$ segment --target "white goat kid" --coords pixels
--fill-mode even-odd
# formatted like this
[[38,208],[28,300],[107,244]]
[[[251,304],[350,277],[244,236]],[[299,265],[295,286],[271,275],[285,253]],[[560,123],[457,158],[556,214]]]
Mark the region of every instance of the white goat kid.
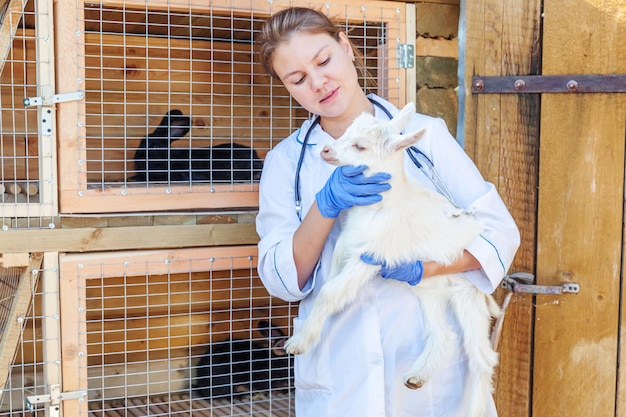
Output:
[[[300,329],[285,343],[285,349],[292,354],[304,353],[314,343],[318,341],[326,318],[354,302],[360,289],[368,280],[376,279],[380,267],[363,262],[360,258],[363,253],[373,254],[375,259],[384,260],[389,267],[418,260],[450,264],[461,256],[465,248],[479,235],[481,228],[476,218],[455,207],[444,197],[404,174],[404,151],[422,136],[424,130],[408,134],[400,133],[414,114],[415,106],[411,103],[406,106],[390,121],[382,121],[369,114],[361,114],[341,137],[323,149],[322,158],[334,165],[368,165],[366,173],[387,172],[391,174],[391,188],[383,193],[381,202],[367,206],[355,206],[348,210],[335,249],[330,275],[322,287],[310,313]],[[486,417],[488,400],[493,392],[492,377],[499,358],[491,346],[489,338],[491,319],[500,315],[500,309],[491,296],[481,292],[461,274],[449,274],[425,279],[415,287],[390,279],[390,285],[404,285],[407,290],[415,291],[421,303],[426,325],[425,348],[405,377],[404,383],[408,388],[419,389],[434,374],[445,365],[446,350],[455,336],[446,320],[446,311],[449,306],[463,334],[463,347],[468,359],[469,367],[466,392],[468,417]]]

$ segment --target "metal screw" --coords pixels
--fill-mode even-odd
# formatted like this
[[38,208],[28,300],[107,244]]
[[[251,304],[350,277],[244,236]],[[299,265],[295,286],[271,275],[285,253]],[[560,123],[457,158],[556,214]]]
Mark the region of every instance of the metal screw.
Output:
[[577,81],[573,80],[571,80],[567,82],[567,87],[568,91],[576,91],[579,89],[579,85]]
[[480,79],[478,79],[474,82],[473,87],[475,91],[482,91],[484,88],[484,81]]
[[516,80],[514,84],[514,88],[516,91],[523,90],[526,86],[525,80],[519,79],[517,80]]

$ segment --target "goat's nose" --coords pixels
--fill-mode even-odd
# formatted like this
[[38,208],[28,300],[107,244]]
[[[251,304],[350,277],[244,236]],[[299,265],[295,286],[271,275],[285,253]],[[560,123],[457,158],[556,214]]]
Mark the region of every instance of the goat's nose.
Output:
[[326,160],[331,157],[332,151],[326,144],[320,153],[321,157],[325,160]]

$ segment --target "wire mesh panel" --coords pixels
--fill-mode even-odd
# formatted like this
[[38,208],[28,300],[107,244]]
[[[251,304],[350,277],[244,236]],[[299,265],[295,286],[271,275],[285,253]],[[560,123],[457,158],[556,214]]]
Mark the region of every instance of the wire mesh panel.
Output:
[[54,61],[51,55],[53,39],[50,35],[52,28],[51,2],[21,1],[5,1],[5,9],[0,11],[0,85],[0,215],[3,229],[16,228],[49,227],[51,216],[56,214],[56,163],[55,156],[54,115],[49,105],[28,107],[24,104],[30,100],[37,102],[44,94],[54,89]]
[[[8,307],[7,320],[3,321],[2,360],[0,366],[0,416],[44,416],[51,404],[43,399],[50,394],[53,387],[60,388],[60,348],[58,275],[57,254],[32,254],[28,266],[20,268],[0,268],[0,279],[2,283],[3,309]],[[7,332],[14,335],[7,341]]]
[[64,362],[64,386],[87,391],[88,402],[65,405],[68,415],[115,415],[113,409],[132,414],[150,411],[150,415],[182,415],[192,409],[195,415],[253,415],[260,406],[276,416],[293,416],[292,384],[292,360],[281,347],[287,337],[294,306],[268,296],[256,273],[256,247],[244,247],[74,255],[61,256],[62,299],[69,301],[63,304],[63,338],[64,351],[75,352],[75,357]]
[[[257,61],[255,38],[263,21],[273,12],[296,3],[287,1],[259,2],[234,0],[207,2],[157,1],[118,1],[79,3],[58,1],[57,27],[63,27],[65,51],[58,51],[59,55],[69,55],[63,62],[75,62],[76,68],[67,68],[59,79],[64,90],[83,90],[86,98],[76,106],[60,106],[63,135],[61,142],[61,212],[127,211],[213,207],[253,207],[257,205],[257,187],[264,157],[271,148],[299,126],[309,115],[292,100],[282,85],[266,75]],[[373,91],[399,104],[404,101],[404,72],[397,68],[396,53],[399,44],[404,41],[404,8],[393,2],[325,3],[323,10],[341,22],[350,36],[363,51],[371,78],[361,81],[374,86]]]

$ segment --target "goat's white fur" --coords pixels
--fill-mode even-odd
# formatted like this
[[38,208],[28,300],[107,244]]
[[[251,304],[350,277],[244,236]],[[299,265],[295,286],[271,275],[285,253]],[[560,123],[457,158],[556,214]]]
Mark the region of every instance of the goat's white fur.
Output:
[[[465,247],[479,235],[481,228],[475,217],[458,210],[444,197],[405,175],[403,159],[405,149],[415,143],[425,130],[404,135],[400,133],[416,110],[410,102],[390,121],[382,121],[365,113],[356,118],[343,136],[324,148],[321,156],[332,165],[368,165],[366,173],[387,172],[391,174],[391,189],[382,193],[382,202],[367,206],[355,206],[348,210],[335,249],[329,277],[322,287],[310,313],[300,329],[284,344],[288,353],[303,353],[319,339],[326,318],[354,302],[363,283],[376,278],[379,267],[365,263],[359,257],[364,253],[372,254],[378,259],[384,259],[388,266],[419,260],[449,265],[461,256]],[[499,316],[500,309],[491,296],[481,292],[460,273],[427,278],[415,287],[389,279],[390,285],[402,285],[418,294],[425,317],[425,348],[405,377],[404,384],[411,389],[418,389],[445,364],[446,350],[454,336],[445,318],[448,305],[458,321],[463,337],[463,347],[468,359],[468,376],[466,393],[467,417],[486,417],[488,400],[493,391],[492,377],[499,358],[489,342],[491,318]]]

